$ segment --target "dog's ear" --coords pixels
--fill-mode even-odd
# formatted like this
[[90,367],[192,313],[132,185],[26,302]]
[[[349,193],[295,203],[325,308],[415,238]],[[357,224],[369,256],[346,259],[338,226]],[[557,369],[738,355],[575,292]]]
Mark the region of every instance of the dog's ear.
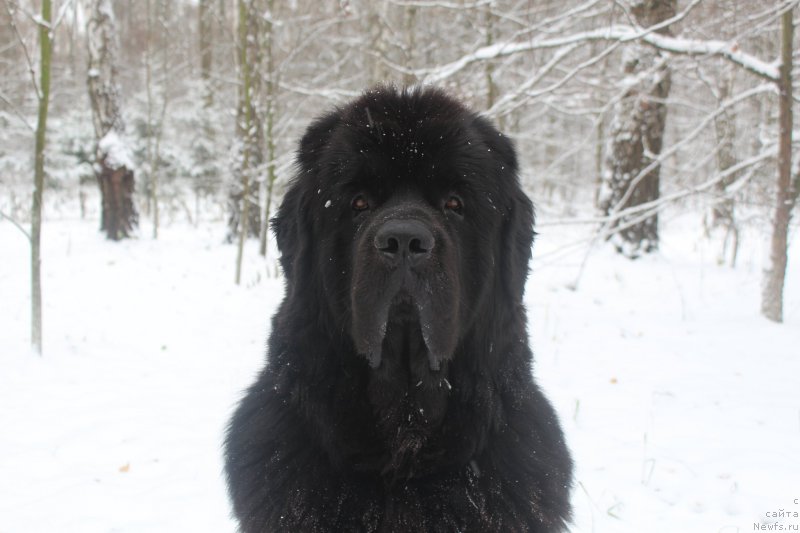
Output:
[[281,255],[280,260],[281,266],[291,288],[295,279],[303,275],[301,271],[307,263],[311,238],[311,225],[306,215],[307,210],[303,208],[304,200],[303,185],[296,176],[284,197],[276,216],[271,219],[270,223]]
[[533,229],[534,219],[534,212],[532,202],[519,186],[515,183],[511,197],[505,210],[502,233],[503,270],[506,277],[505,284],[510,298],[517,303],[521,302],[529,270],[528,266],[532,253],[532,246],[535,234]]
[[494,173],[501,179],[501,190],[508,191],[502,211],[503,219],[500,248],[501,258],[501,271],[504,277],[503,284],[511,301],[517,303],[521,302],[527,276],[533,241],[535,233],[533,229],[534,219],[534,211],[532,202],[520,187],[516,153],[512,141],[500,132],[487,120],[481,117],[475,121],[474,126],[481,134],[482,139],[493,154]]
[[319,118],[309,126],[300,142],[297,158],[297,172],[286,193],[276,216],[271,219],[271,226],[276,238],[277,245],[281,255],[280,262],[290,287],[294,286],[294,280],[299,279],[309,272],[313,245],[312,225],[310,203],[312,194],[318,187],[322,158],[333,131],[339,122],[339,110]]

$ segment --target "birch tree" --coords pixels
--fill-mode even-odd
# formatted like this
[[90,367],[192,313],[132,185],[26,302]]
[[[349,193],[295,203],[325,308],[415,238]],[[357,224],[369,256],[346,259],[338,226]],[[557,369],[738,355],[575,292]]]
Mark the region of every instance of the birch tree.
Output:
[[89,62],[87,79],[96,143],[95,158],[95,172],[101,192],[101,228],[110,240],[120,240],[130,236],[138,224],[138,214],[134,204],[134,166],[125,135],[125,125],[122,114],[120,89],[117,80],[117,67],[116,63],[117,45],[116,25],[110,0],[93,0],[87,28],[87,39]]

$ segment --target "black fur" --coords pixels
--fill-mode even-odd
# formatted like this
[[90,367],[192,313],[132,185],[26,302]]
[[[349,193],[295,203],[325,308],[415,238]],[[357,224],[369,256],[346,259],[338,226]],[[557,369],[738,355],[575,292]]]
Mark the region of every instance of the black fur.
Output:
[[[374,90],[313,122],[300,144],[297,173],[273,222],[287,283],[286,296],[272,322],[268,362],[232,417],[226,443],[226,472],[235,514],[243,532],[490,532],[562,532],[570,514],[571,461],[556,414],[533,380],[522,299],[533,237],[533,208],[518,182],[516,157],[511,142],[489,123],[437,89],[398,90],[383,87]],[[376,232],[397,219],[425,229],[435,242],[418,263],[392,263],[376,243]],[[370,208],[355,211],[352,200],[360,194]],[[462,202],[459,210],[447,205],[453,196]]]

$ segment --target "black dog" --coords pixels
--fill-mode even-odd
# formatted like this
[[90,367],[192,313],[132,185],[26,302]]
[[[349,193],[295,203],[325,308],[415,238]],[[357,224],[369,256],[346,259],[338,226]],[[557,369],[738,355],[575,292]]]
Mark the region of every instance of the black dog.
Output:
[[570,513],[571,460],[554,410],[533,381],[522,297],[531,254],[533,206],[518,184],[516,155],[510,141],[485,120],[438,90],[379,88],[313,122],[300,143],[298,172],[273,223],[286,280],[286,296],[272,322],[267,365],[242,401],[231,422],[226,442],[227,478],[236,516],[243,532],[563,532]]

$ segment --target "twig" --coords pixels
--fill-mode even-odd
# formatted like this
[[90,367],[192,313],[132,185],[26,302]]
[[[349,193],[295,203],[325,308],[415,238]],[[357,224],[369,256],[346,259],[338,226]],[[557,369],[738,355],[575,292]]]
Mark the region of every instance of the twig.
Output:
[[27,120],[18,108],[10,101],[0,91],[0,99],[8,106],[27,128],[31,133],[35,132],[34,128]]
[[[566,223],[599,223],[600,227],[589,237],[580,239],[538,256],[538,260],[565,253],[586,243],[591,243],[587,255],[591,252],[595,243],[611,236],[620,231],[636,225],[664,209],[667,205],[691,196],[703,193],[714,187],[718,183],[748,167],[752,167],[777,154],[777,148],[772,148],[741,162],[717,174],[711,179],[699,185],[664,196],[656,200],[630,207],[608,216],[589,219],[570,221],[557,221],[548,223],[536,224],[540,227],[559,225]],[[748,172],[729,186],[728,190],[738,190],[754,176],[755,172]],[[611,223],[622,218],[627,219],[621,224],[610,228]],[[569,287],[577,287],[578,279]],[[587,260],[585,256],[582,265]]]
[[74,0],[66,0],[62,5],[57,15],[56,20],[52,23],[51,27],[51,31],[55,31],[61,23],[64,18],[68,8],[70,7]]
[[10,0],[4,0],[4,3],[9,16],[11,26],[23,50],[26,60],[31,80],[37,96],[37,99],[41,100],[42,95],[36,80],[35,70],[26,45],[18,29],[14,12],[14,9],[9,1]]
[[[420,69],[414,73],[426,84],[440,83],[445,79],[453,75],[474,62],[493,59],[539,49],[558,48],[577,43],[602,40],[624,42],[640,40],[651,44],[654,39],[664,46],[677,43],[686,43],[687,41],[659,36],[655,31],[681,20],[701,1],[694,0],[686,9],[667,20],[653,26],[646,28],[627,26],[616,26],[583,32],[561,38],[538,40],[516,41],[508,41],[480,47],[472,53],[445,65],[428,69]],[[719,43],[721,47],[725,43]],[[706,54],[711,52],[704,50]]]
[[32,242],[32,238],[28,231],[27,231],[15,220],[1,211],[0,212],[0,217],[5,219],[12,223],[27,239],[29,243]]

